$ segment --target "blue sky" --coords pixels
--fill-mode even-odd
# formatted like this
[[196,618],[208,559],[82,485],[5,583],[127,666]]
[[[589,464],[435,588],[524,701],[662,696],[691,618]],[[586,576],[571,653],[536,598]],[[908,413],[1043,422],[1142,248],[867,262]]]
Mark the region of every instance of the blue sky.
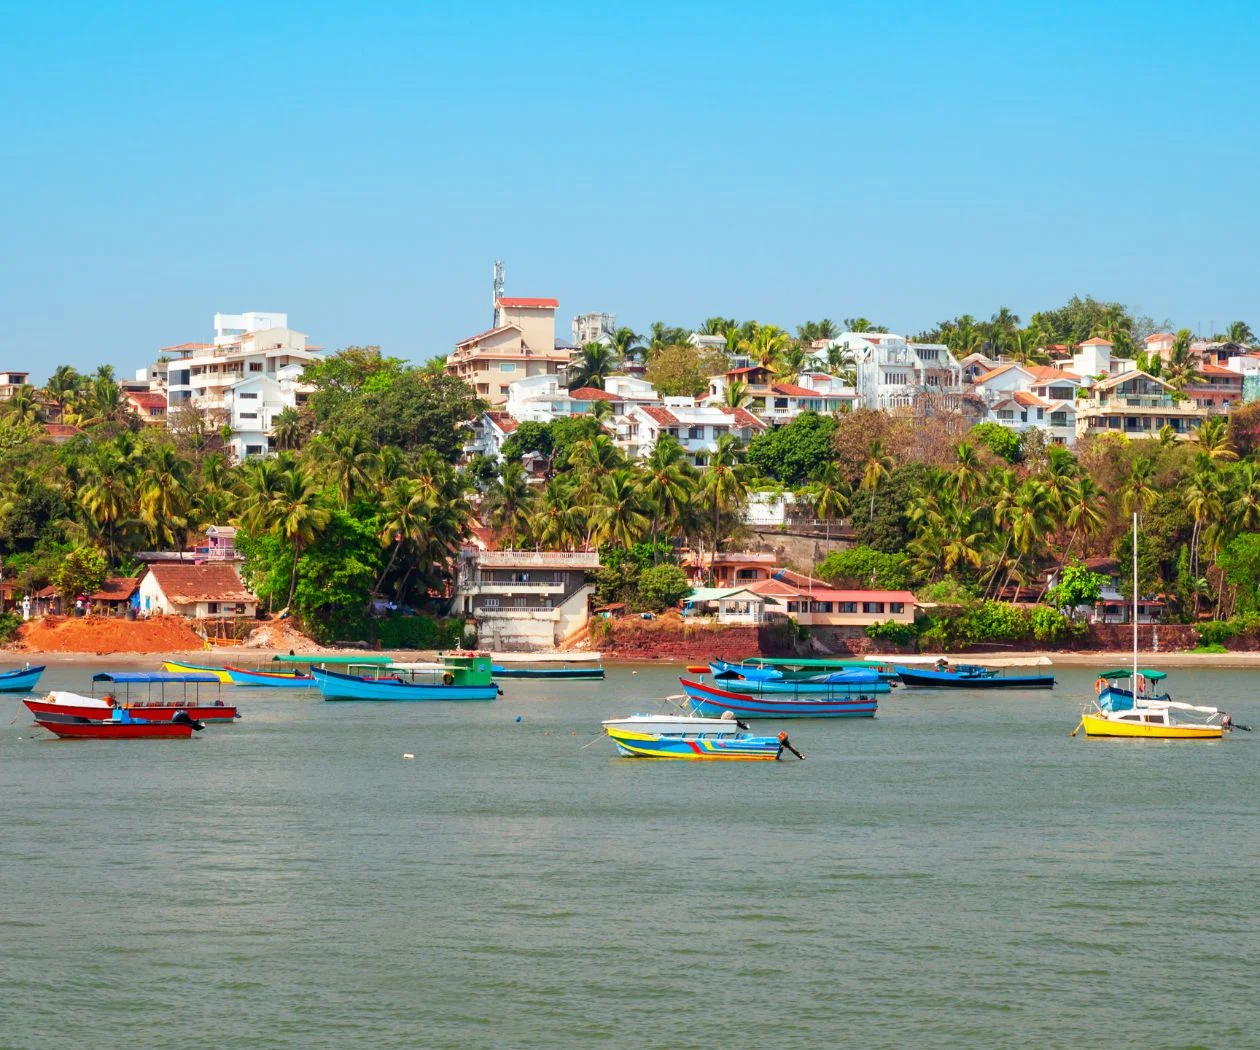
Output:
[[860,315],[907,332],[964,311],[986,316],[1006,304],[1022,316],[1087,292],[1199,330],[1240,317],[1260,329],[1260,287],[1256,282],[1260,4],[864,3],[415,4],[87,4],[69,0],[59,5],[7,5],[0,40],[0,303],[6,313],[0,367],[28,367],[39,380],[57,362],[139,368],[163,345],[208,338],[213,311],[288,310],[293,325],[329,347],[368,342],[419,362],[488,325],[492,260],[506,260],[508,294],[558,296],[563,324],[576,312],[608,309],[641,332],[654,320],[693,325],[712,313],[792,325],[806,319]]

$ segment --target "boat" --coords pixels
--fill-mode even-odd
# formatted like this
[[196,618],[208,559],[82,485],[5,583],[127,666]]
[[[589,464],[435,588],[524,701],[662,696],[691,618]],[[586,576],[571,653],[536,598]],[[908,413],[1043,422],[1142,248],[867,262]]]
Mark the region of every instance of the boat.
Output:
[[310,654],[302,655],[290,653],[272,656],[272,662],[287,665],[296,665],[303,667],[328,666],[387,666],[393,662],[393,658],[384,654],[338,655]]
[[225,669],[233,685],[251,687],[288,688],[302,688],[315,685],[314,675],[295,672],[276,672],[254,671],[225,665]]
[[591,666],[579,664],[575,666],[549,667],[537,667],[505,665],[492,663],[492,673],[495,678],[553,680],[604,680],[606,670],[600,665]]
[[45,669],[44,665],[33,667],[27,667],[0,673],[0,692],[30,692],[34,690],[40,677]]
[[750,673],[777,671],[783,680],[811,680],[821,675],[856,670],[875,670],[882,681],[896,682],[897,677],[891,666],[879,661],[830,658],[780,657],[748,656],[737,662],[712,661],[746,677],[750,677]]
[[774,736],[755,736],[728,711],[726,717],[710,718],[686,716],[634,715],[627,718],[606,720],[602,723],[605,732],[613,741],[619,754],[627,757],[687,760],[775,761],[786,748],[803,760],[803,755],[792,746],[785,732]]
[[[163,721],[134,718],[127,709],[115,708],[110,717],[103,719],[92,719],[65,717],[36,716],[37,724],[62,738],[115,739],[160,738],[188,738],[203,728],[202,723],[181,711],[172,719]],[[24,701],[29,708],[32,701]]]
[[730,709],[737,718],[875,717],[879,702],[873,694],[861,695],[840,694],[829,696],[798,696],[770,695],[752,696],[682,678],[680,681],[692,709],[697,715],[716,716]]
[[872,669],[855,669],[847,671],[838,671],[804,680],[748,679],[730,673],[716,674],[714,684],[733,693],[748,696],[789,696],[795,698],[839,698],[857,695],[872,696],[890,692],[891,684],[880,679],[878,673]]
[[500,691],[492,677],[490,656],[479,652],[441,653],[439,663],[368,665],[358,668],[351,665],[348,670],[363,670],[369,672],[361,675],[339,672],[320,667],[311,668],[316,684],[325,700],[336,701],[370,700],[399,701],[475,701],[494,700]]
[[896,665],[895,669],[905,685],[934,688],[1007,689],[1029,688],[1038,689],[1053,688],[1056,682],[1054,675],[1005,675],[981,666],[964,664],[945,670],[939,670]]
[[[113,710],[125,710],[148,721],[171,721],[180,711],[197,721],[230,723],[240,716],[236,706],[224,704],[219,697],[211,700],[201,697],[201,686],[218,685],[218,679],[211,674],[118,671],[98,673],[92,676],[93,693],[89,696],[67,691],[52,691],[45,698],[23,701],[38,716],[97,719],[108,718]],[[102,696],[96,696],[96,685],[106,683],[109,690]],[[182,685],[178,698],[167,694],[167,689]]]
[[164,661],[162,666],[165,672],[177,674],[213,674],[219,682],[224,685],[231,684],[231,679],[225,668],[191,664],[175,661]]
[[[1133,648],[1132,669],[1106,672],[1095,681],[1096,695],[1086,706],[1072,736],[1083,728],[1086,738],[1099,737],[1177,740],[1200,739],[1222,739],[1225,733],[1235,728],[1250,731],[1250,727],[1234,723],[1229,713],[1214,707],[1174,701],[1166,692],[1158,696],[1149,695],[1149,689],[1167,678],[1162,672],[1138,669],[1138,523],[1136,511],[1133,515],[1133,614]],[[1127,680],[1131,684],[1128,689],[1114,683]]]

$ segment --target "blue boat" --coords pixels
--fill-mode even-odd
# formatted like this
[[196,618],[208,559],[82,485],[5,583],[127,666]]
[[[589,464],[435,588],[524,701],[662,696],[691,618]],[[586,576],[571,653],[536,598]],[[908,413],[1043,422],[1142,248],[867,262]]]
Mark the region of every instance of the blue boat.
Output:
[[325,701],[485,701],[496,699],[500,688],[493,682],[489,655],[482,653],[444,654],[440,664],[371,666],[372,674],[361,676],[332,671],[325,668],[311,667],[315,682]]
[[224,669],[227,673],[233,685],[251,687],[276,688],[306,688],[314,685],[313,675],[294,672],[258,672],[226,665]]
[[[1134,705],[1134,693],[1132,689],[1134,672],[1128,669],[1103,672],[1096,681],[1095,686],[1099,707],[1104,711],[1130,710]],[[1165,672],[1144,668],[1136,673],[1139,698],[1145,702],[1167,702],[1173,698],[1166,690],[1159,693],[1155,691],[1167,677]],[[1117,685],[1121,681],[1126,682],[1125,686]]]
[[822,684],[862,683],[873,680],[888,683],[897,682],[897,675],[872,664],[854,661],[831,661],[819,659],[807,660],[803,658],[800,664],[791,664],[786,659],[774,663],[749,660],[738,664],[714,658],[708,663],[716,681],[732,681],[741,679],[751,682],[788,682]]
[[46,666],[29,667],[0,673],[0,692],[32,692]]
[[835,694],[825,697],[800,696],[792,697],[773,695],[753,696],[683,679],[679,679],[689,700],[691,708],[697,715],[719,718],[726,711],[732,711],[737,718],[824,717],[874,717],[877,711],[878,701],[872,693],[860,695]]
[[801,759],[805,758],[789,741],[786,733],[768,737],[754,736],[744,724],[730,718],[635,715],[627,718],[608,720],[603,723],[605,733],[613,740],[619,754],[625,757],[692,760],[775,761],[786,748]]
[[602,680],[606,677],[604,667],[597,665],[587,665],[551,667],[506,666],[495,664],[491,666],[494,678],[552,680]]
[[1056,681],[1053,675],[1000,675],[990,669],[976,665],[960,665],[950,670],[940,670],[913,668],[898,665],[894,668],[905,684],[911,686],[938,688],[994,689],[1011,688],[1052,688]]
[[733,693],[750,696],[789,696],[797,698],[827,698],[888,693],[892,687],[888,682],[882,681],[877,671],[864,668],[818,675],[805,680],[785,680],[777,678],[748,679],[729,671],[714,674],[715,684]]

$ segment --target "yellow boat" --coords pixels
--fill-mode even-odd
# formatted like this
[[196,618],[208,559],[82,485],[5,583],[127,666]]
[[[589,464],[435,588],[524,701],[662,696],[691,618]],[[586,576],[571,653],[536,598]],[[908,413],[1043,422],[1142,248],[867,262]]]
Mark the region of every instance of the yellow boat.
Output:
[[227,671],[223,668],[188,664],[175,661],[163,661],[163,669],[172,673],[185,673],[212,674],[216,676],[222,684],[231,685],[232,681]]
[[1167,709],[1139,708],[1108,714],[1087,713],[1082,716],[1081,722],[1087,737],[1114,737],[1160,739],[1222,739],[1224,731],[1224,725],[1194,724],[1179,724],[1169,720]]

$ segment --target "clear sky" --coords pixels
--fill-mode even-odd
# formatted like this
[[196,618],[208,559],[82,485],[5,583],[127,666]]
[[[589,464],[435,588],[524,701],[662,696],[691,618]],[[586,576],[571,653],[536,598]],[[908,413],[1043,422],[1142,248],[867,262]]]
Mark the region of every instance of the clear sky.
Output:
[[28,367],[39,381],[54,365],[142,367],[162,345],[209,338],[213,311],[280,310],[322,346],[375,343],[400,356],[423,361],[489,324],[492,260],[506,260],[508,294],[558,296],[564,337],[573,313],[606,309],[642,332],[653,320],[692,325],[713,314],[793,325],[809,318],[859,316],[908,332],[963,311],[985,316],[1006,304],[1022,316],[1087,292],[1203,332],[1239,317],[1260,328],[1256,254],[1260,214],[1260,3],[941,3],[889,0],[861,3],[373,3],[12,3],[0,27],[0,301],[5,311],[0,367]]

